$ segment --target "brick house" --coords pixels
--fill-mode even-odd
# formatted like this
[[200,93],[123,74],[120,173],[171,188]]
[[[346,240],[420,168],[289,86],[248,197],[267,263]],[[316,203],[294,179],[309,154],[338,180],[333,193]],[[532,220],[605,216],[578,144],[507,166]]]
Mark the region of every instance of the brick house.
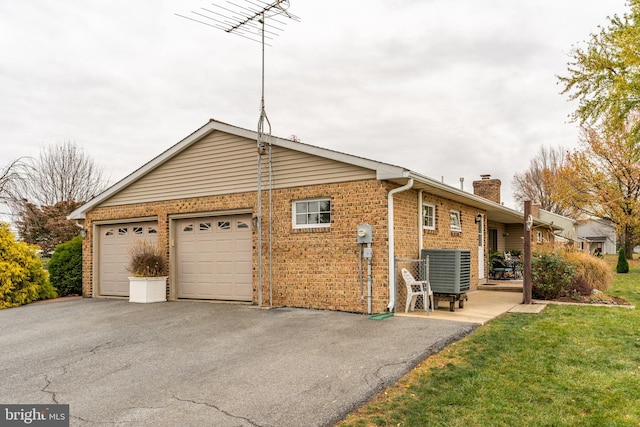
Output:
[[[138,239],[156,242],[166,255],[170,271],[167,283],[168,300],[193,299],[239,301],[267,306],[287,306],[355,312],[385,312],[396,308],[394,258],[418,258],[421,249],[442,248],[467,249],[471,254],[471,289],[486,278],[487,224],[523,227],[523,214],[485,198],[447,185],[407,169],[286,139],[271,137],[265,151],[256,150],[256,132],[212,120],[199,129],[70,214],[84,229],[83,256],[83,296],[88,297],[124,297],[128,296],[127,248]],[[363,246],[357,243],[357,228],[364,224],[371,226],[371,292],[369,309],[367,284],[362,282]],[[258,192],[263,203],[258,206]]]

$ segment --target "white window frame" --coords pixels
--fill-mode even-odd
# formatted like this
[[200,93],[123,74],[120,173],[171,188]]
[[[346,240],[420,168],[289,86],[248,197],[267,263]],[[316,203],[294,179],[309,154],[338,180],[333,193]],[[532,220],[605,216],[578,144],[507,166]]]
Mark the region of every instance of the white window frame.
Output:
[[[423,203],[423,207],[422,218],[423,229],[430,230],[435,230],[436,228],[436,206],[433,204],[427,203]],[[426,221],[427,215],[427,208],[431,208],[431,225],[427,225],[425,219]]]
[[450,213],[450,231],[455,232],[462,232],[461,219],[461,215],[460,211],[456,210],[451,210]]
[[543,235],[542,231],[538,230],[536,232],[536,242],[539,243],[543,243]]
[[[295,229],[322,228],[327,228],[331,226],[331,222],[333,218],[331,208],[331,198],[328,197],[324,198],[316,198],[312,199],[296,200],[292,202],[292,227]],[[298,203],[311,203],[313,202],[329,202],[329,223],[324,223],[298,224],[297,219],[298,211],[297,213]]]

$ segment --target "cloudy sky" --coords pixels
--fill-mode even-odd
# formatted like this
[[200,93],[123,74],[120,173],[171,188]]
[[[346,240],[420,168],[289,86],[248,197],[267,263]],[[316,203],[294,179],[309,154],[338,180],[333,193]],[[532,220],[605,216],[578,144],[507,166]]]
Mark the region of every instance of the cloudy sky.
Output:
[[[473,191],[471,182],[486,172],[502,180],[502,198],[509,207],[513,206],[511,184],[513,174],[526,169],[541,145],[576,147],[578,128],[566,118],[577,106],[561,94],[556,75],[565,74],[571,46],[581,43],[612,15],[626,12],[625,0],[538,0],[532,3],[509,0],[350,0],[291,0],[290,11],[303,18],[301,22],[290,22],[266,50],[265,102],[274,136],[298,136],[303,142],[405,167],[457,187],[464,176],[466,191]],[[36,156],[45,145],[70,140],[85,148],[114,183],[213,118],[248,129],[256,129],[260,103],[260,44],[175,16],[213,7],[205,0],[0,0],[0,166],[22,156]],[[213,0],[216,5],[226,5],[226,0]]]

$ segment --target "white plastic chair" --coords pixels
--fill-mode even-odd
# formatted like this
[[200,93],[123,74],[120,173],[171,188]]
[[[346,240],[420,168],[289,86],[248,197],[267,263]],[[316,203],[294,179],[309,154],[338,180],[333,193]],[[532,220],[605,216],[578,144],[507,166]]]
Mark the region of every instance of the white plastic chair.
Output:
[[412,274],[405,268],[402,268],[401,272],[407,289],[407,296],[405,312],[408,312],[410,307],[412,312],[414,311],[416,302],[418,296],[422,294],[423,300],[423,304],[428,315],[429,307],[429,301],[433,311],[435,310],[433,294],[428,281],[416,281]]

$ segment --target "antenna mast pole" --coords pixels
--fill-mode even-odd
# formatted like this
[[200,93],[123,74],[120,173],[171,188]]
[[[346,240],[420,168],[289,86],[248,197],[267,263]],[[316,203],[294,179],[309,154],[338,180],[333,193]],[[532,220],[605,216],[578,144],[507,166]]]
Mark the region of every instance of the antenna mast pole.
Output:
[[[240,5],[229,0],[229,7],[225,7],[214,4],[216,10],[201,8],[202,12],[191,11],[198,19],[175,13],[177,16],[209,26],[261,43],[261,95],[260,116],[257,129],[257,219],[258,273],[258,305],[263,306],[263,284],[262,203],[262,156],[267,153],[267,145],[269,149],[269,266],[270,306],[272,302],[272,200],[271,193],[272,189],[271,146],[270,142],[271,130],[271,125],[266,113],[265,102],[265,45],[270,46],[264,39],[272,39],[284,29],[272,24],[266,24],[267,18],[282,26],[286,22],[277,20],[275,16],[280,15],[298,22],[302,19],[288,11],[289,0],[275,0],[270,3],[260,0],[246,0],[246,5]],[[206,21],[199,20],[204,17]],[[267,126],[265,133],[265,122]]]

